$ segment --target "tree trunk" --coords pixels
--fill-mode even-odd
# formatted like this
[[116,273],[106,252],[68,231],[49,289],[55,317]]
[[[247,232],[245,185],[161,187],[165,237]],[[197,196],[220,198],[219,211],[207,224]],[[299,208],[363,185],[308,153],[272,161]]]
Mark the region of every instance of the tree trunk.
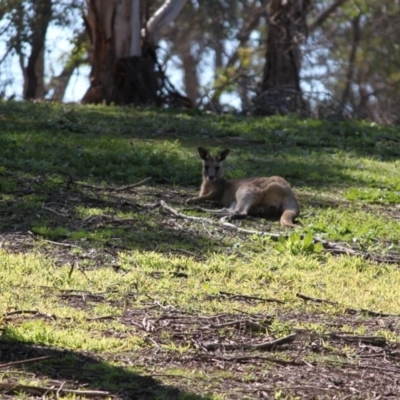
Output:
[[[128,65],[127,57],[132,57],[132,61],[140,58],[141,54],[140,43],[141,32],[140,20],[141,22],[140,4],[140,0],[110,0],[106,2],[99,0],[87,0],[88,9],[88,13],[85,17],[85,22],[91,43],[90,58],[92,68],[90,75],[91,85],[82,100],[83,103],[99,103],[104,101],[108,104],[116,100],[114,95],[117,91],[115,87],[119,82],[115,82],[114,77],[114,68],[117,60],[125,59]],[[124,103],[123,99],[119,99],[118,103]],[[122,67],[119,73],[123,73]],[[127,103],[130,99],[125,99]],[[151,71],[155,68],[150,67]]]
[[160,30],[178,15],[186,0],[167,0],[148,22],[142,36],[142,28],[144,19],[141,0],[109,0],[105,2],[101,0],[87,0],[88,13],[85,17],[86,26],[92,46],[90,56],[92,68],[90,75],[91,84],[81,103],[104,103],[127,104],[132,103],[136,105],[147,104],[161,105],[162,100],[161,95],[160,76],[156,68],[156,55],[155,50],[158,40]]
[[360,23],[361,15],[357,15],[359,16],[354,17],[352,21],[353,38],[349,57],[348,68],[346,76],[346,82],[344,90],[342,96],[342,106],[344,111],[346,106],[349,101],[351,93],[351,86],[353,83],[353,78],[355,74],[355,69],[356,65],[355,65],[357,49],[359,45],[360,39]]
[[300,85],[300,75],[301,59],[300,44],[305,40],[307,32],[306,21],[306,17],[309,5],[309,0],[271,0],[270,5],[268,19],[268,32],[266,58],[261,89],[255,101],[255,114],[258,115],[284,114],[301,110],[304,106]]
[[182,65],[184,73],[184,84],[186,95],[190,99],[194,105],[200,96],[199,91],[199,84],[197,72],[197,66],[198,60],[196,60],[190,52],[191,48],[191,41],[187,40],[183,40],[182,47],[180,52],[180,56],[182,61]]
[[44,48],[47,29],[52,16],[52,0],[39,0],[33,3],[35,18],[32,19],[32,23],[31,48],[31,52],[24,73],[24,99],[31,99],[44,98],[45,94],[44,79]]

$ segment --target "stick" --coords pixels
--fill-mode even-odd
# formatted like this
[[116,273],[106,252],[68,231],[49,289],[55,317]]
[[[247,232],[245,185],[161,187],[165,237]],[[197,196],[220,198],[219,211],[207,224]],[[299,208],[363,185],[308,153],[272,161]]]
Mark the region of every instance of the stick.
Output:
[[43,239],[45,242],[50,243],[56,245],[67,247],[68,247],[80,248],[81,250],[81,247],[73,244],[67,243],[58,242],[50,240],[44,239]]
[[179,212],[170,206],[168,206],[164,200],[161,200],[160,202],[160,206],[168,212],[176,217],[185,219],[190,220],[202,221],[213,222],[210,220],[205,218],[192,216],[188,216]]
[[22,360],[11,362],[4,364],[0,364],[0,368],[7,368],[11,366],[19,365],[29,363],[51,358],[50,356],[41,356],[43,357],[38,357],[30,359]]
[[105,186],[101,186],[88,184],[81,182],[75,182],[75,184],[85,187],[97,190],[106,190],[119,192],[120,191],[128,190],[132,188],[138,187],[143,185],[152,179],[151,177],[148,177],[144,179],[143,180],[133,184],[127,185],[121,187]]
[[293,342],[298,335],[295,333],[273,341],[256,344],[249,344],[243,343],[235,344],[213,343],[209,343],[202,346],[209,351],[214,351],[219,349],[228,350],[235,350],[239,349],[246,350],[270,350],[276,347],[284,344],[288,344]]
[[110,392],[103,391],[89,390],[88,391],[82,390],[77,390],[57,388],[51,388],[35,386],[15,384],[9,383],[4,383],[0,382],[0,389],[6,390],[13,393],[19,392],[36,393],[42,394],[53,393],[57,393],[74,394],[79,396],[94,397],[98,396],[103,397],[110,396]]
[[127,190],[141,186],[148,182],[153,178],[150,177],[148,177],[144,179],[143,180],[133,184],[127,185],[117,188],[110,189],[117,192]]
[[341,339],[345,341],[352,342],[360,342],[366,344],[385,345],[386,341],[385,337],[381,336],[366,336],[348,335],[344,335],[333,333],[329,333],[328,336],[335,339]]

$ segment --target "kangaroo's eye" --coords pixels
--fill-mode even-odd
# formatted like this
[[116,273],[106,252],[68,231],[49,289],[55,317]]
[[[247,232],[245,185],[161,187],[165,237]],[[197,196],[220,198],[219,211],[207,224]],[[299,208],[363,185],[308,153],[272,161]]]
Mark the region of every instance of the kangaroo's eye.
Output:
[[209,166],[206,166],[204,167],[206,171],[207,170],[209,169]]
[[221,168],[218,166],[216,166],[215,169],[217,171]]

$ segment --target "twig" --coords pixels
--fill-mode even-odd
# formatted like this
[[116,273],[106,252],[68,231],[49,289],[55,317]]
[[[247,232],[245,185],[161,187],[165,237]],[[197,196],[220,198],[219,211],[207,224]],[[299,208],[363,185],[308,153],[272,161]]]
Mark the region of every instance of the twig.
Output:
[[212,222],[211,220],[204,218],[200,217],[190,216],[183,214],[179,212],[170,206],[166,204],[167,203],[163,200],[160,200],[160,206],[165,210],[176,217],[185,219],[190,220],[203,221]]
[[144,179],[143,180],[133,184],[127,185],[121,187],[110,189],[117,192],[118,192],[132,189],[143,185],[150,181],[152,178],[150,177],[148,177]]
[[52,213],[55,215],[63,217],[67,217],[71,215],[67,213],[62,213],[58,212],[51,208],[47,206],[43,205],[42,204],[42,209]]
[[87,390],[77,390],[57,388],[51,388],[35,386],[15,384],[9,383],[4,383],[0,382],[0,390],[6,390],[11,393],[24,392],[33,394],[58,393],[73,394],[78,396],[89,397],[95,397],[97,396],[102,397],[106,397],[110,396],[110,392],[103,391]]
[[229,230],[237,231],[243,233],[249,234],[266,235],[274,239],[278,240],[281,235],[277,234],[274,234],[260,231],[250,230],[240,228],[233,224],[226,221],[225,217],[224,217],[220,219],[221,223],[221,226]]
[[310,297],[300,293],[298,293],[297,292],[296,297],[303,299],[305,301],[309,301],[317,303],[322,303],[334,305],[338,305],[338,303],[330,300],[316,298]]
[[104,190],[115,191],[117,192],[131,189],[135,187],[138,187],[143,185],[152,179],[151,177],[148,177],[144,179],[143,180],[133,184],[127,185],[121,187],[107,186],[101,186],[83,183],[84,182],[73,182],[76,184],[80,186],[97,190]]
[[228,350],[235,350],[239,349],[246,350],[271,350],[276,347],[285,344],[291,343],[296,339],[297,335],[296,333],[284,337],[273,341],[258,344],[236,343],[235,344],[227,343],[207,343],[202,345],[206,350],[210,351],[214,351],[219,349]]
[[30,363],[42,360],[51,358],[51,356],[42,356],[40,357],[39,357],[28,359],[11,362],[4,364],[0,364],[0,368],[7,368],[11,366],[20,365],[28,363]]
[[42,239],[46,242],[56,245],[67,247],[81,248],[82,247],[73,244],[67,243],[58,242],[50,240],[44,239]]
[[68,381],[63,381],[65,382],[62,382],[60,386],[57,390],[56,395],[56,399],[58,399],[60,395],[60,393],[63,388],[67,382]]
[[59,398],[59,394],[61,390],[62,390],[66,383],[66,381],[63,381],[60,386],[57,390],[56,394],[56,398]]
[[266,302],[273,302],[281,304],[284,304],[284,301],[277,299],[270,299],[247,295],[230,293],[228,292],[221,291],[217,294],[209,297],[224,297],[228,299],[229,300],[237,299],[250,300]]
[[370,344],[382,346],[386,344],[386,340],[385,337],[381,336],[369,336],[347,335],[343,335],[335,333],[334,334],[333,332],[328,334],[329,337],[336,339],[341,339],[345,341],[352,342],[360,342],[366,344]]
[[108,315],[109,316],[106,316],[92,317],[84,319],[87,321],[98,321],[109,320],[113,320],[119,317],[116,316]]
[[39,316],[53,319],[57,319],[56,315],[44,313],[36,310],[16,310],[14,311],[8,312],[4,314],[3,313],[3,317],[8,317],[16,315],[29,314],[36,316]]

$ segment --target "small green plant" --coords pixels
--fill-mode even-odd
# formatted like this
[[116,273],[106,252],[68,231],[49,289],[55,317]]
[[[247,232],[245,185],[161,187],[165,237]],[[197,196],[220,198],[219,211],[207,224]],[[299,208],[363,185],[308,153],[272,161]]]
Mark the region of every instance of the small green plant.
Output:
[[314,239],[311,233],[309,233],[302,239],[298,232],[293,232],[289,237],[279,236],[278,243],[274,247],[277,251],[281,253],[288,252],[293,255],[306,254],[319,253],[323,251],[323,247],[322,243],[314,243]]

